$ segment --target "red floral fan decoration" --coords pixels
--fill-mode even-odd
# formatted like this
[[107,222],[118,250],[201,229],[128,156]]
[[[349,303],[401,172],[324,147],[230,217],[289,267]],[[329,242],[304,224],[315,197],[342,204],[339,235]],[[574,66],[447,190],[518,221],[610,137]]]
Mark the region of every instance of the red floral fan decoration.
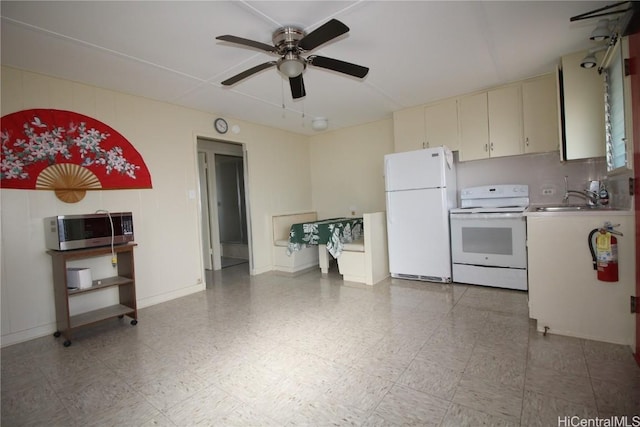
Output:
[[49,190],[54,190],[59,199],[70,203],[74,203],[83,199],[87,190],[152,188],[150,174],[142,158],[135,148],[119,133],[107,125],[93,118],[69,111],[50,109],[32,109],[17,112],[1,117],[0,134],[2,145],[2,157],[0,161],[0,184],[3,188]]

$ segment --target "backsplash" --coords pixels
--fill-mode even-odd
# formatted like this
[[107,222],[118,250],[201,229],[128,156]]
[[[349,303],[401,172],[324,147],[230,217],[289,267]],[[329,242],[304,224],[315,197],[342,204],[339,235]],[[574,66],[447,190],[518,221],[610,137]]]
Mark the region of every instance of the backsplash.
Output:
[[[559,151],[546,153],[514,156],[463,162],[457,162],[457,175],[458,197],[462,188],[482,185],[505,184],[529,184],[530,204],[548,204],[561,203],[565,192],[564,176],[568,176],[568,188],[574,190],[583,190],[588,189],[588,183],[592,180],[602,180],[606,178],[606,163],[604,157],[600,158],[560,162]],[[615,207],[622,207],[616,203],[631,203],[616,196]],[[620,193],[620,184],[616,183],[616,194]],[[458,153],[454,153],[456,161]]]
[[609,193],[610,201],[610,205],[617,208],[626,209],[631,209],[632,205],[632,197],[629,191],[629,179],[633,177],[633,171],[630,170],[625,173],[610,177],[605,181]]

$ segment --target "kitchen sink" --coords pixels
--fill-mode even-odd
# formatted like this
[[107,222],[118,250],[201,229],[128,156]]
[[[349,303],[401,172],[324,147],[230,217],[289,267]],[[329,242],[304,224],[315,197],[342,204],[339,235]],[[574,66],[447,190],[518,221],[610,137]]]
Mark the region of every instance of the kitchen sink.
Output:
[[560,204],[562,205],[540,206],[535,208],[535,212],[557,212],[580,211],[597,211],[604,210],[602,211],[612,210],[616,210],[608,206],[598,206],[583,204]]

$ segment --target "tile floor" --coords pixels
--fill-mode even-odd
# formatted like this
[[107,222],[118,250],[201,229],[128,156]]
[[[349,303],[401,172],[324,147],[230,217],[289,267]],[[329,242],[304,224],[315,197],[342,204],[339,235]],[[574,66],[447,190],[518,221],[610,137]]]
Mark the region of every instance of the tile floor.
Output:
[[343,282],[333,270],[326,278],[314,271],[294,278],[271,273],[249,277],[246,264],[216,272],[213,285],[206,291],[140,310],[138,326],[131,326],[128,321],[114,320],[80,332],[68,349],[51,336],[4,348],[1,353],[2,426],[223,426],[348,425],[381,426],[409,425],[438,426],[559,426],[558,417],[578,416],[584,418],[640,415],[640,369],[635,365],[629,347],[537,333],[528,318],[526,293],[480,287],[388,280],[372,288]]

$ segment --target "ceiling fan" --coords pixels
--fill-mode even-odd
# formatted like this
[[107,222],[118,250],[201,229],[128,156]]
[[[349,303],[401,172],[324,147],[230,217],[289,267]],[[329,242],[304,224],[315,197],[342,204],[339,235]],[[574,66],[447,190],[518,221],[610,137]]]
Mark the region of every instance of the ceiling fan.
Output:
[[258,49],[281,57],[276,61],[269,61],[246,70],[220,83],[226,86],[232,85],[262,70],[275,66],[284,75],[289,78],[292,96],[295,100],[306,95],[302,74],[308,65],[319,67],[360,78],[364,78],[370,69],[362,66],[323,56],[313,55],[304,58],[303,54],[349,31],[346,25],[336,19],[332,19],[308,34],[299,28],[289,26],[280,28],[274,32],[272,36],[273,46],[260,42],[230,35],[221,35],[215,39]]

